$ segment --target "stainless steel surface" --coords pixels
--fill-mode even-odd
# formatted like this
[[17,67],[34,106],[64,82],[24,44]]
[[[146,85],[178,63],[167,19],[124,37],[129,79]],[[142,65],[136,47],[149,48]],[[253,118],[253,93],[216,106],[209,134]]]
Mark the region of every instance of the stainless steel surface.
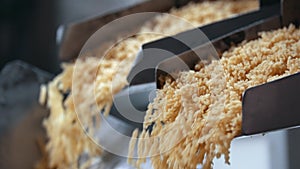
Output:
[[248,135],[254,134],[261,133],[274,130],[283,129],[300,125],[300,110],[299,106],[300,94],[300,73],[298,73],[293,75],[271,82],[262,85],[247,89],[243,95],[242,110],[242,130],[243,134]]
[[151,96],[151,92],[155,91],[156,87],[155,83],[153,82],[151,83],[147,83],[139,85],[128,87],[124,89],[119,93],[114,96],[114,100],[113,105],[111,109],[110,114],[122,121],[128,124],[138,128],[142,129],[145,112],[149,103],[152,99],[148,97]]
[[[192,43],[197,46],[193,46],[189,49],[182,47],[181,53],[173,53],[173,55],[167,56],[171,59],[163,60],[161,61],[156,68],[155,77],[156,82],[159,89],[161,87],[163,82],[159,80],[159,76],[164,76],[168,73],[176,71],[192,69],[197,62],[201,60],[206,60],[213,56],[213,58],[218,58],[221,53],[230,48],[232,44],[236,44],[240,43],[244,40],[250,40],[254,39],[258,37],[257,33],[261,31],[271,30],[275,28],[281,27],[280,8],[280,4],[276,4],[271,6],[267,6],[257,11],[252,12],[238,16],[234,18],[228,19],[199,28],[208,38],[203,38],[197,43]],[[156,42],[153,42],[153,46],[162,50],[170,50]],[[151,81],[154,76],[154,72],[151,72],[151,74],[141,74],[140,72],[140,77],[147,76]],[[160,40],[165,42],[172,43],[169,39],[164,39]],[[185,32],[181,34],[185,34],[188,35],[189,32]]]
[[[136,13],[145,12],[164,12],[170,9],[175,6],[181,6],[187,3],[189,0],[163,0],[165,1],[157,0],[148,1],[140,3],[131,7],[103,16],[93,18],[82,22],[69,24],[64,26],[61,44],[60,45],[59,55],[60,59],[64,60],[68,60],[76,58],[84,44],[93,33],[106,24],[114,20],[124,16]],[[136,21],[132,26],[136,28],[140,25],[145,22],[144,17],[143,20]],[[127,29],[123,31],[128,31]],[[131,24],[127,24],[128,26]]]

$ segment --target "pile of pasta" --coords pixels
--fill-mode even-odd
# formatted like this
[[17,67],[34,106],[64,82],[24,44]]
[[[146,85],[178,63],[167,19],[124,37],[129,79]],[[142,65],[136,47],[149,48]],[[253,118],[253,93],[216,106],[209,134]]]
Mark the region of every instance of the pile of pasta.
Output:
[[[167,35],[172,35],[184,30],[191,29],[191,25],[195,26],[199,26],[229,17],[258,8],[258,2],[255,0],[238,1],[226,0],[224,1],[207,1],[196,3],[191,3],[179,9],[172,9],[168,13],[184,20],[185,22],[172,19],[167,15],[162,14],[147,22],[141,27],[139,32],[136,36],[121,40],[116,44],[104,52],[92,52],[94,56],[88,56],[79,58],[73,63],[66,63],[62,65],[63,71],[58,75],[48,84],[42,86],[40,94],[40,102],[48,107],[50,111],[49,116],[44,120],[43,125],[46,130],[48,139],[44,151],[44,158],[37,164],[37,168],[84,168],[89,166],[93,158],[101,155],[102,150],[94,143],[98,140],[90,139],[101,122],[97,117],[102,110],[106,116],[109,112],[112,104],[112,96],[121,90],[127,83],[126,78],[130,70],[141,45],[144,43],[157,39]],[[78,162],[82,154],[87,155],[89,160],[81,164]]]
[[[213,159],[224,156],[226,164],[229,164],[229,152],[231,141],[241,134],[242,110],[242,94],[248,88],[284,77],[295,73],[300,72],[300,29],[290,24],[289,27],[266,32],[261,32],[258,39],[243,43],[224,52],[220,60],[215,60],[205,66],[200,62],[195,68],[195,70],[180,72],[175,80],[166,77],[166,83],[163,88],[157,91],[155,100],[148,107],[142,132],[138,136],[138,130],[134,131],[130,147],[129,161],[139,167],[141,163],[145,162],[147,157],[150,157],[152,164],[155,169],[177,169],[186,168],[195,169],[198,164],[202,164],[203,169],[210,169],[213,165]],[[135,161],[131,159],[134,155],[134,148],[137,141],[137,154],[139,159]]]

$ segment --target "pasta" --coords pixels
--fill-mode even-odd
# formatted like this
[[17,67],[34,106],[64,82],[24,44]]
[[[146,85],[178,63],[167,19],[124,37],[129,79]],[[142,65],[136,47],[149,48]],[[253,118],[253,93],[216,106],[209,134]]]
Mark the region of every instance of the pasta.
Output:
[[[191,28],[190,24],[179,23],[164,15],[160,15],[150,21],[147,21],[144,26],[140,28],[139,34],[135,37],[131,37],[119,42],[105,53],[103,52],[93,51],[96,57],[86,57],[77,59],[75,63],[68,63],[63,65],[63,72],[59,75],[45,87],[42,87],[40,101],[46,104],[50,111],[49,116],[45,119],[43,124],[47,132],[48,140],[45,147],[46,156],[41,162],[37,167],[56,168],[79,168],[83,166],[88,166],[88,162],[82,166],[77,162],[82,154],[87,154],[90,159],[100,156],[102,151],[93,141],[87,134],[93,135],[95,128],[94,119],[97,118],[97,114],[101,110],[107,115],[112,104],[112,95],[117,93],[127,84],[126,77],[142,44],[160,38],[164,34],[171,35]],[[253,0],[248,0],[244,1],[209,1],[196,4],[192,3],[180,9],[172,9],[169,13],[186,20],[197,26],[210,23],[242,12],[246,12],[254,9],[258,7],[258,2]],[[149,34],[149,32],[160,32],[160,34]],[[100,121],[96,119],[96,126],[99,126]],[[81,128],[90,129],[85,131]],[[113,90],[110,89],[113,85]]]
[[[261,38],[243,43],[236,47],[232,47],[229,51],[224,52],[220,60],[214,60],[208,65],[199,70],[193,70],[186,72],[180,72],[178,78],[174,80],[166,77],[166,83],[161,90],[157,90],[157,95],[153,102],[149,106],[146,115],[143,130],[139,137],[138,144],[138,160],[134,163],[138,168],[149,156],[155,169],[167,168],[178,169],[184,168],[195,169],[198,164],[202,164],[204,169],[209,169],[213,166],[212,162],[214,158],[219,158],[223,155],[227,164],[229,164],[229,150],[231,141],[237,136],[241,135],[242,107],[242,95],[245,90],[250,87],[268,82],[295,73],[300,72],[300,29],[290,24],[289,27],[267,32],[260,33]],[[130,150],[129,156],[132,157],[134,151]],[[132,139],[138,137],[136,132]],[[150,125],[153,128],[149,130]],[[135,146],[130,145],[131,148]]]

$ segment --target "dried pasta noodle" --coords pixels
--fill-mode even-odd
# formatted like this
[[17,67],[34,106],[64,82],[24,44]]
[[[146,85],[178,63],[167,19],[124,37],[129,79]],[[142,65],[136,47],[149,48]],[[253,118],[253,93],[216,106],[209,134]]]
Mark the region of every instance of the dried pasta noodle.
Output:
[[[80,168],[78,161],[80,157],[83,153],[88,155],[90,159],[97,157],[101,154],[102,150],[97,147],[84,132],[78,120],[77,115],[80,119],[82,124],[88,124],[89,134],[93,134],[93,119],[100,110],[103,110],[105,114],[108,114],[112,103],[112,95],[118,92],[127,84],[126,77],[129,71],[141,44],[162,37],[164,34],[171,35],[191,28],[191,24],[186,25],[186,22],[180,22],[165,15],[160,15],[155,18],[147,22],[141,27],[138,35],[121,41],[109,50],[101,60],[99,58],[105,54],[96,50],[92,52],[97,57],[87,57],[77,59],[76,63],[69,63],[63,64],[63,72],[57,76],[48,84],[41,87],[40,102],[46,104],[50,111],[49,116],[44,120],[43,124],[46,129],[48,140],[45,147],[46,157],[35,167],[40,168]],[[237,1],[230,1],[210,1],[198,3],[191,3],[179,9],[171,9],[170,14],[186,20],[197,26],[210,23],[243,12],[256,9],[258,6],[258,2],[253,0]],[[158,32],[161,34],[149,34],[149,32]],[[76,81],[72,81],[72,75],[75,76]],[[85,164],[81,166],[89,166]]]
[[[260,38],[248,42],[244,42],[237,47],[233,47],[222,55],[220,60],[215,61],[197,71],[193,70],[186,72],[180,72],[178,78],[174,80],[168,79],[162,89],[157,91],[157,95],[153,102],[149,106],[146,114],[144,128],[139,137],[146,140],[139,140],[138,145],[138,156],[142,157],[134,163],[138,166],[145,161],[146,156],[157,155],[150,158],[155,169],[180,169],[184,168],[195,169],[198,164],[203,164],[203,169],[208,169],[212,168],[212,159],[219,158],[224,155],[226,163],[229,164],[229,150],[231,141],[241,133],[241,123],[242,93],[249,87],[265,83],[295,73],[300,72],[300,29],[290,24],[290,27],[267,32],[260,33]],[[147,130],[152,123],[153,126],[152,131]],[[129,150],[132,154],[128,155],[133,156],[133,150]],[[172,147],[169,145],[175,142]],[[151,135],[152,139],[148,139]],[[135,146],[130,145],[131,148]]]

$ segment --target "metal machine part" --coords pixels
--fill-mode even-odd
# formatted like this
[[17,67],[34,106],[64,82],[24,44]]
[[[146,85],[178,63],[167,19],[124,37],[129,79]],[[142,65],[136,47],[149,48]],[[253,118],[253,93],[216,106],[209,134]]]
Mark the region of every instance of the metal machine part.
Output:
[[[142,2],[129,8],[123,9],[117,12],[103,16],[93,18],[86,21],[61,26],[59,33],[63,35],[62,36],[60,44],[59,57],[63,61],[70,60],[77,58],[83,46],[90,36],[100,28],[106,24],[121,17],[132,14],[143,12],[164,12],[174,7],[178,7],[182,6],[193,0],[163,0],[165,1],[157,0],[147,0],[149,1]],[[128,26],[132,25],[130,29],[135,29],[139,25],[143,24],[145,20],[145,17],[140,20],[136,20],[131,23],[125,24]],[[116,34],[115,37],[110,37],[113,39],[106,39],[109,40],[114,40],[114,38],[118,38]],[[128,29],[122,31],[128,31]]]
[[[212,54],[212,48],[217,49],[217,52],[220,53],[226,50],[230,47],[232,42],[239,43],[246,38],[255,38],[257,29],[249,31],[244,34],[238,33],[245,27],[247,27],[260,20],[265,20],[280,13],[280,4],[276,3],[272,5],[263,6],[260,10],[251,12],[235,17],[227,19],[191,30],[180,33],[174,36],[168,37],[144,44],[141,49],[143,49],[139,55],[142,59],[133,67],[128,77],[128,81],[133,85],[155,81],[155,67],[160,65],[160,63],[169,58],[176,57],[186,57],[182,55],[189,55],[185,62],[188,65],[192,67],[199,60],[199,56],[202,58],[208,58],[203,53]],[[177,69],[183,69],[175,65],[170,65],[159,70],[164,70],[168,72]],[[144,70],[146,67],[152,67],[153,69]],[[156,78],[163,72],[157,72]],[[273,24],[267,26],[270,28],[275,24]],[[218,55],[213,57],[218,58]]]
[[[297,107],[300,96],[300,90],[298,86],[300,85],[300,77],[298,73],[281,79],[248,89],[244,93],[242,101],[243,105],[242,110],[242,135],[248,135],[292,127],[300,125],[300,119],[299,108]],[[274,8],[278,11],[273,11],[273,15],[266,17],[257,17],[255,21],[249,25],[243,26],[231,32],[220,38],[211,41],[217,51],[223,51],[230,48],[230,44],[237,44],[245,40],[251,40],[258,37],[257,33],[261,31],[267,31],[289,25],[291,23],[299,26],[300,18],[299,12],[295,9],[300,9],[300,5],[299,1],[289,0],[280,1],[280,8]],[[156,77],[157,87],[161,88],[163,83],[159,79],[160,76],[165,76],[169,72],[188,70],[183,65],[192,65],[188,67],[192,69],[195,63],[200,61],[201,56],[195,55],[193,51],[188,51],[184,53],[177,55],[158,64],[156,71]],[[204,44],[196,49],[201,55],[206,54],[208,44]],[[267,8],[261,8],[260,11],[267,16]],[[271,4],[271,6],[276,6],[276,1],[275,4]],[[239,16],[240,19],[246,16]],[[254,16],[257,12],[253,12]],[[237,24],[240,22],[234,22]]]
[[[46,132],[42,125],[43,121],[49,114],[49,110],[38,103],[40,85],[46,83],[54,77],[50,74],[22,61],[17,60],[9,63],[4,67],[0,73],[0,157],[0,168],[19,169],[32,169],[38,161],[42,158],[43,154],[41,147],[47,139]],[[105,151],[102,156],[94,159],[94,162],[91,168],[103,169],[110,168],[122,168],[133,169],[126,161],[126,158]],[[100,130],[98,133],[104,141],[121,150],[126,151],[127,147],[123,141],[118,138],[112,138],[107,126],[102,125]],[[116,118],[112,117],[108,117],[107,120],[112,128],[118,128],[118,131],[125,135],[131,135],[132,127]],[[85,162],[86,158],[88,158],[83,153],[77,163]]]
[[[298,12],[299,6],[299,2],[294,0],[261,0],[261,6],[259,10],[251,12],[227,19],[195,29],[180,33],[176,35],[145,44],[142,47],[137,60],[128,77],[130,85],[114,97],[115,99],[111,112],[112,115],[136,127],[141,128],[144,114],[147,106],[150,100],[148,97],[151,92],[155,90],[155,81],[158,88],[161,88],[163,84],[158,78],[175,71],[190,70],[201,59],[218,59],[219,55],[226,50],[233,44],[237,44],[245,40],[249,40],[257,38],[257,32],[270,30],[288,25],[290,23],[299,24],[299,16]],[[181,6],[189,1],[178,2],[169,0],[161,4],[158,10],[156,3],[162,3],[157,1],[146,2],[123,11],[103,17],[94,19],[84,22],[71,25],[64,30],[64,37],[61,46],[61,58],[73,57],[77,55],[83,44],[92,33],[105,24],[119,17],[137,12],[154,11],[165,11],[169,9],[173,6]],[[199,30],[207,36],[201,40],[196,36]],[[143,21],[135,21],[134,25],[141,24]],[[243,134],[252,134],[256,132],[252,131]],[[75,46],[74,44],[74,38],[77,38]],[[212,58],[208,57],[211,55],[215,56]],[[72,50],[69,48],[72,43]],[[267,85],[274,85],[271,82]],[[145,69],[145,67],[150,67],[150,69]],[[284,127],[290,127],[286,124]],[[148,57],[154,55],[156,57]],[[246,122],[245,118],[242,122]],[[122,112],[120,111],[121,106]]]
[[[45,131],[42,127],[42,122],[48,113],[47,109],[38,103],[39,89],[41,84],[45,83],[53,77],[48,73],[34,67],[33,66],[21,61],[14,61],[7,64],[0,73],[0,148],[0,168],[10,168],[14,169],[21,168],[32,168],[36,162],[40,159],[41,155],[38,145],[38,140],[42,141],[46,139],[46,135]],[[27,155],[29,151],[31,155]]]
[[[280,9],[279,3],[274,5],[265,7],[264,10],[256,11],[215,23],[192,30],[186,31],[173,36],[154,41],[143,45],[134,65],[129,74],[127,80],[129,81],[130,85],[125,88],[118,94],[114,96],[115,100],[112,108],[110,114],[125,121],[130,124],[137,127],[142,128],[143,118],[146,108],[150,101],[148,97],[151,92],[155,90],[155,67],[157,66],[156,71],[156,79],[161,75],[166,75],[166,71],[168,73],[181,70],[190,70],[199,60],[199,54],[203,58],[208,58],[209,54],[213,54],[216,60],[219,56],[217,55],[230,47],[233,41],[237,43],[241,42],[245,38],[255,38],[257,32],[273,25],[277,25],[281,21],[277,18],[277,23],[266,22],[266,25],[258,27],[257,29],[251,29],[241,36],[241,28],[251,25],[259,18],[266,19],[277,14]],[[131,120],[127,117],[130,113],[130,116],[139,117],[138,120]],[[146,90],[140,90],[142,86],[148,86]],[[126,103],[130,109],[123,106],[122,102]],[[156,82],[156,87],[161,88],[160,83]],[[125,107],[121,110],[116,107]],[[139,99],[129,99],[131,98],[141,98]],[[143,107],[144,111],[139,111]],[[218,51],[218,53],[215,51],[215,47]],[[133,111],[134,108],[138,111]],[[140,100],[137,103],[136,100]],[[225,29],[220,29],[221,27]]]
[[268,131],[276,130],[281,129],[292,127],[300,125],[300,111],[298,102],[300,98],[300,91],[299,87],[300,83],[300,73],[296,73],[296,74],[274,81],[258,86],[253,87],[246,90],[243,96],[242,111],[243,114],[242,119],[242,134],[247,135],[261,133]]
[[[35,69],[23,63],[16,62],[3,69],[0,75],[0,105],[1,109],[0,116],[0,154],[1,158],[0,163],[0,168],[31,168],[38,158],[38,150],[35,143],[36,138],[45,134],[41,127],[41,122],[47,113],[45,108],[38,105],[37,101],[39,85],[46,82],[51,79],[51,75],[39,70]],[[258,94],[263,89],[265,93],[274,91],[269,91],[270,86],[275,87],[278,91],[281,99],[276,101],[278,106],[286,104],[285,107],[292,107],[296,111],[295,106],[299,98],[299,73],[289,77],[254,88],[252,88],[245,92],[244,97],[254,97],[262,98]],[[254,38],[252,35],[261,30],[266,30],[271,27],[276,28],[282,17],[276,17],[270,18],[263,21],[252,23],[256,26],[251,27],[251,23],[247,29],[246,34],[243,33],[246,28],[241,29],[236,29],[233,34],[221,36],[221,40],[214,41],[213,46],[220,46],[218,49],[226,50],[229,41],[233,41],[237,43],[241,40],[240,36],[247,40],[247,36]],[[141,113],[145,110],[148,103],[151,98],[147,98],[150,92],[156,89],[156,85],[154,81],[151,82],[133,86],[124,90],[115,97],[117,98],[127,97],[132,98],[131,102]],[[283,13],[295,11],[289,15],[295,19],[289,20],[282,19],[285,25],[292,22],[299,25],[299,14],[297,13],[299,8],[299,1],[291,1],[295,4],[284,4],[289,1],[283,1],[283,8],[289,7],[287,11],[283,9]],[[285,119],[288,114],[275,110],[285,117],[277,116],[276,118],[282,120],[278,123],[285,123],[273,128],[268,128],[265,130],[278,129],[282,127],[289,127],[287,124],[297,125],[299,117],[294,113],[291,119]],[[258,121],[256,117],[253,122],[249,122],[252,131],[246,131],[247,128],[243,128],[245,134],[249,134],[266,131],[261,131],[262,128],[257,129],[251,127],[254,123],[262,125],[267,121],[274,117],[270,117],[266,116]],[[135,127],[141,127],[141,123],[130,121],[117,111],[114,104],[111,113],[117,118]],[[118,165],[125,164],[125,160],[118,157],[111,157],[112,155],[108,153],[107,158],[111,159],[115,163],[117,160]],[[75,45],[74,50],[68,51],[74,54],[61,55],[61,57],[66,59],[75,56],[76,47],[79,53],[80,47]],[[190,61],[188,51],[187,53],[179,55],[183,60]],[[294,161],[298,163],[297,156],[297,148],[291,147],[295,157]],[[70,36],[69,40],[73,43],[77,35],[71,38],[72,33],[66,33],[64,37]],[[244,101],[244,109],[247,105],[256,104],[257,100],[253,99],[253,103],[248,103]],[[103,168],[112,168],[112,164],[108,162],[104,164]],[[291,145],[297,145],[297,139],[294,139],[288,143]],[[264,99],[271,97],[275,100],[275,96],[267,95]],[[17,162],[10,159],[19,159],[23,159]],[[114,119],[116,125],[119,125],[117,119]],[[195,64],[196,60],[191,62],[191,65]],[[291,132],[290,135],[296,135],[295,132]],[[88,26],[80,25],[83,27],[89,29]],[[285,90],[291,91],[286,95]],[[89,37],[89,33],[83,35]],[[28,152],[31,152],[31,156],[28,156]],[[273,102],[269,104],[271,106],[275,103]],[[70,31],[68,27],[65,31]],[[33,106],[34,111],[30,110]],[[80,43],[85,40],[79,40]],[[101,168],[96,165],[95,168]],[[5,83],[10,80],[9,84]],[[287,89],[286,85],[290,86]],[[22,144],[19,143],[22,139]],[[163,1],[156,1],[160,3]],[[265,125],[264,128],[269,127]],[[97,25],[96,23],[91,25]],[[141,118],[143,115],[139,115]]]
[[[175,72],[192,69],[197,62],[203,59],[208,60],[218,58],[218,55],[211,58],[209,56],[219,54],[230,48],[232,44],[237,44],[245,40],[251,40],[258,37],[257,32],[266,31],[282,27],[290,23],[299,24],[297,9],[300,3],[293,0],[276,1],[262,5],[260,10],[198,28],[208,36],[203,39],[197,39],[197,30],[192,30],[170,37],[165,38],[152,42],[143,45],[142,54],[130,73],[128,79],[131,85],[125,89],[133,91],[126,97],[131,98],[135,98],[137,93],[142,93],[138,89],[140,85],[149,86],[147,90],[143,90],[144,100],[148,103],[137,102],[133,100],[126,105],[134,104],[134,107],[142,107],[148,104],[149,100],[145,99],[153,89],[153,81],[156,80],[157,88],[162,88],[163,82],[158,78],[161,76],[170,75]],[[300,125],[300,118],[297,107],[297,102],[300,98],[300,89],[296,87],[299,83],[299,76],[298,74],[285,78],[246,90],[243,99],[243,118],[242,122],[243,134],[247,135]],[[145,112],[126,111],[126,109],[122,109],[123,114],[130,114],[130,112],[134,112],[132,116],[139,116]],[[119,113],[115,107],[119,104],[115,102],[111,114],[120,117]],[[141,71],[148,66],[152,67],[157,65],[156,70],[151,70]],[[140,126],[137,121],[130,120],[129,123],[135,126]],[[273,90],[277,90],[277,95],[270,94]],[[269,96],[262,96],[263,93],[269,93]],[[152,55],[157,55],[154,62]],[[253,106],[258,104],[258,99],[261,106]],[[277,105],[275,112],[273,104]],[[120,97],[117,94],[116,101]],[[277,86],[281,84],[283,88]],[[260,115],[264,111],[264,116]],[[151,57],[152,61],[148,61]],[[215,52],[212,48],[216,49]],[[154,71],[156,72],[154,77]],[[272,89],[271,91],[266,89]]]

